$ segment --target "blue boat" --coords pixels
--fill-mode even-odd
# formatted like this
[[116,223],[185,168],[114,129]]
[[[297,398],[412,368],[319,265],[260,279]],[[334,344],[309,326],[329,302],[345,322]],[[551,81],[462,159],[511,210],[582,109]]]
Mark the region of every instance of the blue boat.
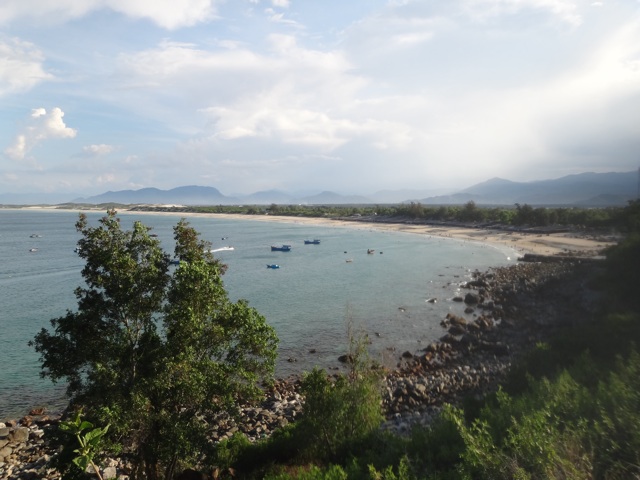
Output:
[[267,264],[267,268],[274,269],[278,269],[280,268],[279,265],[275,264]]
[[304,244],[311,244],[318,245],[320,244],[320,240],[318,239],[315,239],[311,240],[304,240]]
[[280,251],[287,252],[291,250],[291,245],[286,245],[276,246],[272,245],[271,247],[271,251]]

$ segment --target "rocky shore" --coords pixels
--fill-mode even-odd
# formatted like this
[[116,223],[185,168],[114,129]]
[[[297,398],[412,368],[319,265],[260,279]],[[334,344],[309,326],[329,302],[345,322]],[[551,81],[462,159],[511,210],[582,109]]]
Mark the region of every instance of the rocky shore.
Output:
[[[466,293],[455,300],[460,304],[460,314],[449,314],[442,321],[443,337],[419,352],[404,352],[398,360],[397,368],[386,375],[383,396],[387,419],[381,427],[401,434],[408,433],[414,425],[428,425],[438,415],[443,404],[458,402],[467,395],[482,396],[496,389],[516,358],[538,342],[552,335],[556,328],[588,317],[596,294],[590,291],[583,275],[579,274],[582,268],[598,268],[577,259],[566,258],[557,262],[520,262],[514,266],[491,269],[486,272],[475,272],[472,280],[465,285]],[[49,459],[56,453],[47,443],[47,430],[54,428],[60,417],[46,415],[41,411],[34,411],[20,420],[0,424],[0,479],[57,479],[60,475],[49,466]],[[302,412],[303,398],[299,393],[297,380],[282,380],[270,389],[259,406],[244,408],[238,421],[223,414],[212,421],[212,440],[220,441],[240,431],[253,441],[269,436],[272,431],[296,420]],[[108,459],[103,465],[106,477],[127,479],[127,467],[116,459]]]

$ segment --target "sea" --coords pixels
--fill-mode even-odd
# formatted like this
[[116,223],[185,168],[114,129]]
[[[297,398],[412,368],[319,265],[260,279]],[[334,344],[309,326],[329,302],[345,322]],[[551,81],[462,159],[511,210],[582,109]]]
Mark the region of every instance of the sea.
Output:
[[[338,357],[348,351],[350,333],[368,336],[370,357],[392,368],[404,351],[417,352],[445,334],[440,323],[448,312],[463,314],[463,306],[453,300],[474,271],[515,263],[516,255],[512,250],[481,243],[427,235],[380,230],[357,223],[352,226],[333,226],[298,223],[292,218],[290,224],[219,216],[191,216],[187,221],[215,248],[234,247],[214,254],[229,267],[222,279],[231,301],[245,299],[262,314],[275,329],[280,340],[276,377],[283,378],[301,374],[317,366],[331,370],[340,368]],[[74,250],[80,237],[75,228],[78,212],[64,210],[20,209],[0,209],[0,370],[0,420],[22,416],[31,408],[43,406],[53,411],[62,409],[66,403],[63,386],[41,377],[39,355],[27,344],[43,328],[50,328],[50,321],[77,307],[74,289],[84,284],[80,273],[84,263]],[[120,216],[123,228],[130,229],[137,220],[151,227],[167,252],[173,253],[173,228],[183,216],[122,212]],[[84,212],[94,227],[106,212]],[[289,252],[271,251],[271,245],[291,244]],[[303,240],[319,239],[321,243],[308,245]],[[266,268],[271,264],[280,265],[278,269]]]

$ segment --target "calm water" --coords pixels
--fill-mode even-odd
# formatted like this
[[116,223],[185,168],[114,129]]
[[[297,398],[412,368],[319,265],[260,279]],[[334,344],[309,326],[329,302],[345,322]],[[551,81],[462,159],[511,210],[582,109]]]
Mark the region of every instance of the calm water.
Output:
[[[515,257],[512,252],[474,243],[418,235],[342,227],[332,227],[199,217],[193,217],[188,220],[216,248],[233,245],[234,250],[216,253],[229,266],[223,280],[232,301],[243,298],[259,311],[276,330],[281,341],[277,374],[282,377],[309,370],[315,365],[329,367],[339,365],[336,358],[347,350],[347,323],[370,334],[372,354],[391,366],[404,350],[417,351],[444,334],[439,323],[450,309],[460,313],[460,305],[450,301],[473,270],[512,263]],[[75,310],[74,288],[82,284],[80,259],[73,251],[79,237],[74,227],[78,213],[60,211],[0,210],[0,249],[3,261],[0,271],[0,418],[23,415],[26,409],[38,405],[63,406],[62,388],[40,378],[38,356],[26,343],[43,327],[48,327],[50,319],[64,315],[67,309]],[[181,216],[122,214],[123,227],[129,229],[135,219],[153,227],[167,252],[173,250],[172,229]],[[270,252],[270,244],[292,244],[291,252]],[[320,238],[321,245],[304,245],[304,239]],[[102,213],[88,213],[93,226]],[[266,264],[278,263],[281,269],[267,269]],[[434,304],[425,301],[433,296],[439,300]],[[375,254],[367,254],[367,249],[375,249]]]

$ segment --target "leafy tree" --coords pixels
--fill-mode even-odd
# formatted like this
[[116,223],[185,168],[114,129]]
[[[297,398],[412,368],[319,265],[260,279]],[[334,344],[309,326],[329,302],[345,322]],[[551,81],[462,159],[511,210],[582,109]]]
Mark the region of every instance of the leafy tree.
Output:
[[462,209],[459,213],[459,220],[467,222],[473,222],[480,221],[484,220],[484,210],[477,207],[476,203],[472,199],[464,205]]
[[116,211],[110,210],[97,227],[90,227],[83,213],[75,226],[82,236],[77,245],[86,264],[82,272],[87,287],[77,287],[78,310],[51,320],[52,331],[42,329],[31,343],[41,355],[42,375],[56,381],[65,380],[71,403],[84,406],[87,413],[111,425],[110,438],[120,443],[137,468],[134,477],[171,478],[180,461],[194,461],[203,454],[207,441],[204,420],[221,411],[234,412],[239,402],[255,399],[260,393],[259,382],[273,374],[276,355],[277,337],[264,318],[244,301],[230,303],[221,278],[225,268],[210,252],[210,243],[200,240],[198,233],[183,219],[174,227],[175,255],[181,264],[171,273],[169,255],[162,250],[158,240],[149,235],[149,227],[135,221],[132,231],[122,230]]
[[366,337],[362,335],[356,338],[350,336],[350,352],[348,356],[349,372],[330,378],[324,370],[315,368],[303,378],[301,389],[305,397],[305,405],[299,428],[299,447],[304,455],[314,458],[336,459],[347,450],[356,446],[377,430],[383,419],[381,404],[381,371],[375,368],[367,355],[366,346]]

